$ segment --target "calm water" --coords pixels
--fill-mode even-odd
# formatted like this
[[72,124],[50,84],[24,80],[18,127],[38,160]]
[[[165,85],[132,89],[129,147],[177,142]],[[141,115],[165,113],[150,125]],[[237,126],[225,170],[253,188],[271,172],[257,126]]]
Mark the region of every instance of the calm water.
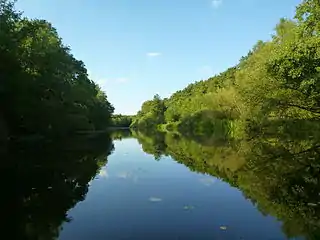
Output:
[[280,138],[256,139],[249,142],[226,141],[219,139],[193,139],[167,134],[149,134],[121,132],[112,134],[112,139],[108,136],[97,136],[82,138],[66,139],[65,142],[23,143],[8,147],[4,157],[8,160],[1,170],[3,180],[11,179],[3,206],[10,206],[12,210],[5,217],[9,225],[14,225],[17,236],[12,239],[58,239],[62,240],[107,239],[170,239],[231,239],[273,240],[282,239],[319,239],[319,167],[319,146],[314,138],[307,137],[311,140],[299,139],[286,141]]
[[204,239],[284,239],[281,229],[281,224],[272,217],[264,216],[248,201],[244,197],[239,190],[216,178],[208,175],[195,173],[185,166],[176,162],[170,157],[164,157],[156,161],[153,156],[145,153],[136,139],[127,139],[115,142],[115,151],[108,159],[108,164],[101,169],[99,175],[91,182],[89,192],[85,200],[68,213],[74,220],[64,225],[60,236],[60,240],[75,239]]

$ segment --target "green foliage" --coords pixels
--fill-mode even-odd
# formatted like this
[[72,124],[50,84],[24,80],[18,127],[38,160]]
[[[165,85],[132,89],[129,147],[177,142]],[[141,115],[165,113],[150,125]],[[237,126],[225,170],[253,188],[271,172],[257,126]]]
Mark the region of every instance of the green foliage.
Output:
[[111,126],[114,127],[123,128],[127,128],[131,125],[134,118],[134,116],[128,115],[127,115],[116,114],[111,117]]
[[[150,132],[146,133],[146,132],[143,133],[139,131],[132,131],[132,133],[133,137],[137,138],[138,141],[142,146],[144,152],[154,155],[155,159],[159,160],[164,153],[167,146],[165,142],[165,134],[161,132]],[[149,136],[154,136],[151,138],[147,136]]]
[[299,21],[301,29],[301,31],[304,35],[311,36],[318,36],[319,38],[320,24],[320,2],[317,0],[304,0],[297,8],[296,14],[295,18]]
[[74,58],[68,47],[64,45],[55,28],[48,22],[44,20],[22,18],[21,13],[15,12],[12,1],[0,0],[0,20],[1,24],[0,31],[0,76],[1,80],[0,87],[0,101],[2,112],[2,126],[6,128],[9,135],[18,135],[39,134],[43,135],[54,134],[60,135],[82,130],[90,130],[105,129],[110,123],[110,119],[113,109],[106,96],[94,82],[89,79],[84,63]]
[[143,103],[141,109],[136,116],[133,121],[131,125],[132,128],[139,128],[137,129],[146,128],[144,129],[154,128],[158,125],[164,123],[164,113],[166,109],[165,105],[164,100],[161,99],[159,95],[156,94],[152,100],[147,101]]
[[320,168],[320,144],[320,124],[317,120],[289,119],[274,119],[264,123],[251,139],[235,140],[224,139],[214,134],[210,138],[205,136],[186,136],[169,133],[150,133],[135,132],[134,135],[142,145],[143,149],[160,160],[162,156],[170,156],[178,162],[187,166],[193,171],[217,177],[240,189],[246,198],[250,200],[262,213],[276,217],[283,223],[282,228],[288,238],[303,237],[314,240],[319,239],[320,227],[320,204],[319,200],[320,182],[319,172]]
[[221,122],[229,123],[224,128],[231,138],[235,137],[242,138],[251,132],[261,128],[272,119],[320,119],[320,38],[319,34],[320,24],[320,4],[318,0],[304,0],[297,8],[295,20],[281,19],[277,25],[271,39],[265,42],[259,40],[246,56],[241,58],[238,65],[228,69],[224,72],[205,81],[201,81],[191,84],[184,89],[175,93],[169,98],[165,100],[164,122],[155,119],[163,119],[163,111],[155,112],[149,107],[152,101],[145,102],[135,120],[141,128],[157,128],[156,125],[160,123],[170,127],[165,130],[171,130],[170,126],[176,126],[180,132],[190,132],[198,134],[210,134],[216,129],[221,129]]

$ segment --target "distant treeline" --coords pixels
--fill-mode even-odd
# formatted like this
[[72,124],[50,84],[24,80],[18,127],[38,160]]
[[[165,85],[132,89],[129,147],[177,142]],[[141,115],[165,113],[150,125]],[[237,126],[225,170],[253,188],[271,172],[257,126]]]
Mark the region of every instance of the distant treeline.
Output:
[[314,120],[319,120],[320,116],[320,2],[316,0],[304,0],[296,9],[296,14],[294,20],[281,19],[275,28],[274,33],[269,41],[258,41],[246,56],[242,57],[237,65],[214,77],[191,84],[184,89],[175,93],[169,98],[161,99],[159,95],[155,95],[153,99],[143,103],[141,108],[130,127],[138,129],[153,129],[157,128],[166,131],[191,132],[197,134],[203,134],[223,132],[234,137],[243,136],[250,132],[255,132],[277,119],[282,120],[299,120],[303,119]]
[[114,114],[111,118],[111,125],[112,127],[121,128],[129,128],[131,124],[134,117],[133,115],[128,115]]
[[93,131],[106,129],[111,123],[111,118],[114,108],[109,102],[104,92],[88,77],[88,73],[83,62],[77,59],[72,55],[69,47],[63,44],[55,28],[48,21],[36,19],[27,19],[14,9],[14,1],[0,0],[0,105],[1,109],[0,118],[0,139],[4,140],[11,136],[32,135],[46,136],[51,135],[59,136],[85,130]]

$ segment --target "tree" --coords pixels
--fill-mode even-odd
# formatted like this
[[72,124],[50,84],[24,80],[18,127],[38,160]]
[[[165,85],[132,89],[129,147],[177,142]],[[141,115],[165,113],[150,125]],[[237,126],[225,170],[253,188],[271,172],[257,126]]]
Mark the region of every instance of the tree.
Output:
[[319,0],[304,0],[301,4],[297,6],[296,11],[296,13],[295,17],[298,21],[301,29],[301,33],[305,36],[318,36],[319,38],[320,26],[320,4]]
[[131,125],[131,127],[138,128],[143,128],[147,129],[148,128],[154,128],[158,125],[164,123],[164,113],[166,109],[165,103],[164,102],[157,93],[152,100],[145,101],[142,105],[141,109],[136,116]]
[[64,45],[55,28],[47,21],[38,19],[32,20],[22,17],[20,13],[15,11],[13,3],[6,0],[0,0],[0,18],[1,22],[0,33],[0,68],[1,80],[0,85],[1,107],[4,111],[2,117],[2,126],[6,126],[9,136],[14,136],[34,134],[45,135],[62,135],[80,130],[88,130],[105,129],[110,123],[110,119],[113,109],[106,96],[93,81],[89,79],[84,63],[74,58],[69,48]]
[[172,130],[183,132],[213,133],[212,129],[219,129],[221,124],[229,126],[230,137],[234,136],[237,130],[237,136],[245,137],[249,134],[263,128],[275,119],[320,119],[320,39],[319,35],[320,23],[320,0],[304,0],[297,8],[296,15],[294,20],[282,18],[276,26],[274,33],[269,41],[258,41],[251,49],[246,56],[242,57],[237,65],[204,81],[203,80],[190,84],[183,89],[176,92],[165,101],[164,119],[159,120],[154,116],[162,116],[162,111],[156,111],[155,105],[160,106],[157,94],[152,100],[144,102],[135,121],[149,127],[158,128],[158,125],[166,124],[160,128],[168,130],[167,125]]

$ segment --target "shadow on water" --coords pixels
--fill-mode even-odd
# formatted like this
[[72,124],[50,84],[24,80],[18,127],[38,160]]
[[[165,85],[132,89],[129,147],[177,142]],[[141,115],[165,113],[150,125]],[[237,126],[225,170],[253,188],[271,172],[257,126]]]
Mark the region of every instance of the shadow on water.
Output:
[[[67,211],[73,207],[80,201],[84,200],[88,189],[89,183],[97,173],[100,167],[104,166],[107,162],[107,157],[113,150],[113,146],[110,136],[103,134],[93,136],[69,137],[69,139],[46,141],[31,141],[11,143],[7,145],[5,149],[2,149],[0,174],[3,186],[3,195],[1,199],[4,208],[2,212],[2,220],[3,235],[11,236],[10,239],[39,239],[44,240],[57,239],[63,223],[70,220],[67,215]],[[5,234],[5,231],[9,231],[9,235]]]
[[297,120],[288,122],[284,121],[270,122],[253,134],[255,136],[247,140],[215,141],[214,138],[206,140],[200,137],[187,138],[174,134],[155,133],[149,134],[138,132],[133,132],[133,136],[137,138],[144,151],[155,156],[159,160],[163,156],[170,156],[176,161],[187,166],[190,170],[211,175],[219,178],[240,189],[245,197],[251,201],[263,214],[274,216],[282,222],[282,230],[288,238],[301,237],[305,239],[320,239],[320,128],[320,123],[314,122]]

